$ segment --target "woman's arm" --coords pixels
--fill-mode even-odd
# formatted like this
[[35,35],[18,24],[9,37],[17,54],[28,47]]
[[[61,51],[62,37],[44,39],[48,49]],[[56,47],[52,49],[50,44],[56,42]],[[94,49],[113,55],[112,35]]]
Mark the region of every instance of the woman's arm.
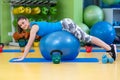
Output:
[[27,55],[28,54],[31,47],[33,43],[37,32],[39,28],[38,25],[33,25],[30,32],[30,37],[26,46],[25,47],[24,53],[23,53],[22,57],[19,57],[21,58],[14,60],[16,61],[20,61],[24,59]]

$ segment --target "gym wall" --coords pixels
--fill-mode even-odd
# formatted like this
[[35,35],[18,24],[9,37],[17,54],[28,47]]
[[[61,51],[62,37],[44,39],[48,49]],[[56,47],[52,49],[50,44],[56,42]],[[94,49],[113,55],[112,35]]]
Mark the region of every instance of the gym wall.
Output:
[[5,0],[0,0],[0,42],[3,43],[7,43],[12,40],[11,36],[8,36],[8,32],[11,32],[11,18],[10,11],[11,13],[10,8],[10,4],[5,2]]

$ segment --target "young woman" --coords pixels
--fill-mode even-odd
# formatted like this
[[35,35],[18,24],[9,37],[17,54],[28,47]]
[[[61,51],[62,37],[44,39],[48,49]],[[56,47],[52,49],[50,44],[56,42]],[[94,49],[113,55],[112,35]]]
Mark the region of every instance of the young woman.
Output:
[[70,19],[68,18],[66,18],[60,21],[56,22],[29,22],[28,18],[27,18],[24,16],[20,16],[17,21],[18,25],[18,30],[20,33],[24,30],[30,29],[30,37],[26,46],[25,45],[25,49],[23,55],[23,56],[15,60],[16,61],[20,61],[24,59],[27,55],[34,41],[36,35],[38,35],[42,37],[48,34],[53,32],[58,31],[64,30],[69,32],[71,33],[77,38],[81,41],[83,41],[87,43],[91,43],[96,45],[100,47],[105,49],[106,51],[107,52],[108,52],[113,59],[116,60],[117,55],[116,46],[114,44],[110,45],[107,44],[101,40],[93,36],[91,36],[87,34],[76,24]]

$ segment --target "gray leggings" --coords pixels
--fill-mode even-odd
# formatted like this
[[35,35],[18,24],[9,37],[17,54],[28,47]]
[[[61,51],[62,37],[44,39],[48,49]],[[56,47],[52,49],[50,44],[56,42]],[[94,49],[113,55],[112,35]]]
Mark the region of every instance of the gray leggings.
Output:
[[63,30],[67,31],[71,33],[76,37],[80,40],[78,41],[84,41],[82,42],[90,43],[91,41],[91,36],[87,34],[77,25],[69,18],[66,18],[62,20],[61,21],[63,28]]

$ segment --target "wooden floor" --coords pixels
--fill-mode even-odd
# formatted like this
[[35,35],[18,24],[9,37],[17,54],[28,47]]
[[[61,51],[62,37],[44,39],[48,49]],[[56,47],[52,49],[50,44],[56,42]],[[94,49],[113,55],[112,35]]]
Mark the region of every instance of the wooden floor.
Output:
[[[99,61],[98,63],[62,63],[58,64],[48,63],[10,63],[9,60],[15,57],[18,57],[22,55],[22,53],[0,53],[0,80],[120,80],[120,54],[118,54],[118,59],[112,64],[102,64],[101,62],[101,58],[103,53],[93,53],[91,54],[81,53],[77,56],[79,57],[96,57],[100,60]],[[39,50],[39,48],[35,48],[34,47],[35,51],[34,53],[30,53],[27,57],[41,57]],[[14,47],[6,47],[5,49],[9,48],[13,49],[17,49]]]

